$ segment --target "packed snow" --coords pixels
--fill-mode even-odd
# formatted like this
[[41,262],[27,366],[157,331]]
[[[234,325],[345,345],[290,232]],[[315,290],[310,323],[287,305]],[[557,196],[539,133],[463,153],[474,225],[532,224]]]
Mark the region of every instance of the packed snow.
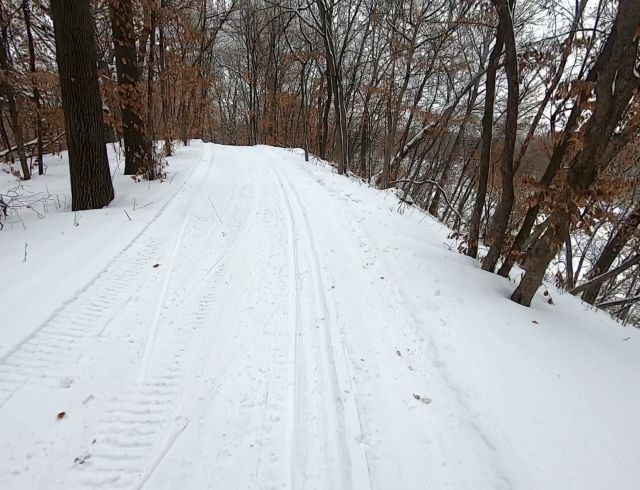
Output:
[[[507,300],[515,284],[480,270],[477,262],[457,253],[446,228],[417,209],[358,180],[338,176],[326,162],[305,162],[300,151],[265,147],[231,147],[195,142],[168,159],[168,176],[163,182],[136,182],[122,174],[112,147],[110,151],[117,197],[108,209],[70,213],[66,156],[47,156],[47,174],[23,185],[20,193],[48,198],[9,216],[0,235],[0,266],[3,282],[0,316],[0,489],[85,489],[92,488],[205,489],[273,488],[310,489],[640,489],[640,331],[615,324],[606,314],[590,310],[576,298],[549,288],[554,305],[541,293],[529,310]],[[1,192],[16,186],[15,177],[1,173]]]

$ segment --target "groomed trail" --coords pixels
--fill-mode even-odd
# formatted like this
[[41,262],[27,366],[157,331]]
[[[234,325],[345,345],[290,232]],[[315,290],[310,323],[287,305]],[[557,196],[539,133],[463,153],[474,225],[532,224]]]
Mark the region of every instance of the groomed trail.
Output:
[[538,301],[536,309],[524,309],[505,300],[513,284],[481,272],[473,262],[449,250],[442,226],[409,207],[400,215],[396,198],[335,174],[326,164],[305,163],[298,152],[265,147],[232,147],[204,144],[184,181],[137,236],[44,322],[0,356],[0,489],[242,489],[246,488],[331,489],[639,489],[637,456],[640,445],[638,410],[640,337],[581,307],[575,298],[558,298],[557,308]]

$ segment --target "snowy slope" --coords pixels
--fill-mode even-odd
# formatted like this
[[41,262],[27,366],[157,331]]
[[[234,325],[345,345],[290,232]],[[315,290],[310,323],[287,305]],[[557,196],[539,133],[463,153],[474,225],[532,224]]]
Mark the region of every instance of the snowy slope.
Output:
[[[445,228],[416,210],[398,214],[398,199],[336,174],[325,164],[306,164],[297,152],[264,147],[245,148],[197,144],[174,159],[175,181],[149,186],[117,177],[118,199],[109,209],[84,213],[77,227],[70,212],[53,213],[0,232],[0,267],[5,285],[0,307],[0,488],[174,488],[539,489],[640,489],[640,467],[635,463],[640,450],[640,335],[586,309],[574,298],[552,293],[556,306],[548,305],[541,296],[529,310],[506,300],[514,284],[481,271],[474,261],[448,250]],[[131,210],[132,192],[153,205],[136,210],[129,222],[122,209]],[[27,262],[23,262],[24,241],[29,242]]]

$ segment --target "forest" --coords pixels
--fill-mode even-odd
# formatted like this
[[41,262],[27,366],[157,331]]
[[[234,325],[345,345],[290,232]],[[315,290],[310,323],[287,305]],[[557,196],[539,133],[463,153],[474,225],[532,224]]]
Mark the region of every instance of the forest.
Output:
[[[0,5],[0,156],[23,183],[47,173],[42,155],[69,150],[73,211],[107,207],[114,196],[105,147],[123,141],[124,173],[139,181],[164,179],[166,158],[195,139],[229,145],[264,145],[304,149],[305,160],[331,160],[337,172],[380,189],[395,189],[401,213],[418,206],[449,227],[458,252],[482,260],[482,270],[517,280],[510,299],[527,307],[544,280],[627,323],[640,326],[640,94],[640,2],[631,0],[109,0],[1,0]],[[21,212],[31,204],[19,189],[0,196],[0,224],[9,212]]]
[[0,489],[94,490],[259,489],[306,490],[640,490],[640,150],[640,0],[0,0]]

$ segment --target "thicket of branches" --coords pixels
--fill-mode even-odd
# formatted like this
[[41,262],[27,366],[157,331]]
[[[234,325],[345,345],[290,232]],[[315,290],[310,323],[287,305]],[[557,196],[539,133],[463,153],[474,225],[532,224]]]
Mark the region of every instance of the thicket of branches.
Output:
[[[629,0],[402,0],[96,0],[90,1],[106,140],[124,139],[128,173],[152,179],[163,175],[152,141],[163,140],[163,153],[169,156],[175,143],[187,144],[192,137],[227,144],[265,144],[303,148],[305,152],[335,162],[338,173],[355,175],[381,188],[396,187],[406,201],[413,202],[455,229],[461,251],[478,258],[480,244],[487,246],[482,268],[507,277],[517,263],[525,272],[511,299],[527,306],[544,277],[595,305],[600,305],[622,320],[638,324],[640,212],[638,147],[640,69],[639,42],[640,2]],[[2,33],[1,76],[0,152],[26,180],[34,169],[44,173],[41,155],[65,145],[63,114],[51,5],[45,0],[3,0],[0,12]],[[53,0],[64,16],[64,0]]]

